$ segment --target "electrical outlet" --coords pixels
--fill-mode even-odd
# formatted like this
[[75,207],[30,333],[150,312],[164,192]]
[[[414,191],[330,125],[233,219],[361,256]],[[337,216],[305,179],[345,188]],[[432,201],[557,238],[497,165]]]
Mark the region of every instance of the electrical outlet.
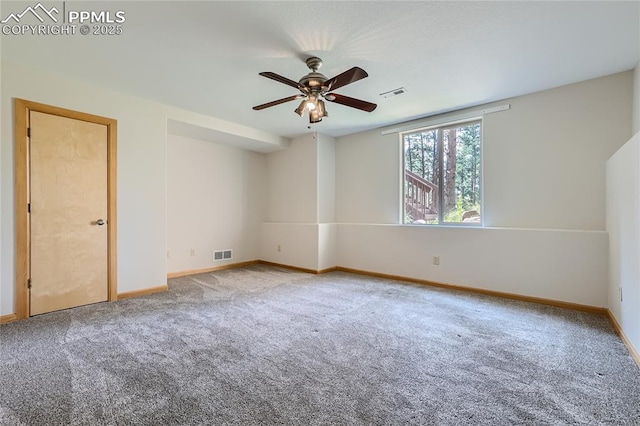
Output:
[[190,256],[195,256],[195,249],[191,248],[193,249],[190,249]]
[[277,245],[277,251],[279,252],[283,251],[281,249],[281,245]]
[[438,265],[440,264],[440,260],[439,256],[433,256],[433,265]]

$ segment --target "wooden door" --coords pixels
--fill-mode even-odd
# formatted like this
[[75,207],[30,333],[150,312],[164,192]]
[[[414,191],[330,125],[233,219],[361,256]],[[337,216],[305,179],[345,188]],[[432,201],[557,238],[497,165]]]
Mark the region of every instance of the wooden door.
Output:
[[30,315],[38,314],[108,300],[108,230],[107,215],[108,167],[108,130],[106,125],[31,110],[29,114],[30,139],[29,156],[30,216]]

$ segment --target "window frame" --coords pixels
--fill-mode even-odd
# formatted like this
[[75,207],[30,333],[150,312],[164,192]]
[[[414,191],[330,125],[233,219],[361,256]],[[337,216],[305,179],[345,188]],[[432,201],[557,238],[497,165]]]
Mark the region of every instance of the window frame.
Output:
[[[401,204],[399,221],[402,226],[417,226],[422,227],[426,226],[437,227],[470,227],[475,228],[480,227],[484,227],[485,216],[484,183],[484,124],[483,115],[478,116],[462,118],[431,125],[398,132],[399,138],[399,145],[401,161],[399,185],[400,191],[400,204]],[[406,196],[405,192],[406,186],[406,156],[404,142],[405,135],[431,131],[437,129],[445,130],[457,127],[464,124],[474,124],[479,122],[480,126],[480,203],[481,207],[480,218],[480,222],[444,222],[444,212],[440,208],[438,212],[438,223],[414,224],[416,223],[405,223],[406,213]],[[444,150],[440,141],[437,151],[438,153],[438,162],[441,169],[444,162]],[[440,203],[444,197],[444,187],[441,183],[438,187],[438,197]]]

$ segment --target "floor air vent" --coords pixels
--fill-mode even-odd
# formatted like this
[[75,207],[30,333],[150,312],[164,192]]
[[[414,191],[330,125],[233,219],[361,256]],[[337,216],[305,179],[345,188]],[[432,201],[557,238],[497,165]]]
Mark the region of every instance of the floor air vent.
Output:
[[227,250],[214,251],[213,256],[213,260],[216,261],[228,260],[232,259],[232,250],[231,249]]

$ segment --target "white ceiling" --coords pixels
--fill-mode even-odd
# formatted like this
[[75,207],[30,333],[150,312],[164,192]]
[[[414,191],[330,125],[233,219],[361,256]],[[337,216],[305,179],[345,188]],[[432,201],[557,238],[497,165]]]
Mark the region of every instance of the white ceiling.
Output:
[[[337,136],[373,128],[619,72],[632,69],[639,60],[639,2],[597,2],[405,2],[395,1],[321,2],[204,2],[167,1],[117,2],[66,2],[68,7],[127,12],[122,36],[27,37],[2,36],[2,58],[41,68],[123,92],[289,137],[307,132],[308,121],[295,115],[296,101],[257,112],[251,106],[295,94],[295,89],[257,75],[262,71],[272,71],[296,81],[308,71],[303,60],[312,54],[325,60],[321,71],[329,78],[356,65],[368,71],[369,77],[336,91],[342,94],[378,103],[378,109],[371,114],[327,102],[330,116],[317,125],[316,131]],[[378,94],[400,87],[405,87],[408,93],[385,100]],[[2,16],[20,7],[3,1]]]

